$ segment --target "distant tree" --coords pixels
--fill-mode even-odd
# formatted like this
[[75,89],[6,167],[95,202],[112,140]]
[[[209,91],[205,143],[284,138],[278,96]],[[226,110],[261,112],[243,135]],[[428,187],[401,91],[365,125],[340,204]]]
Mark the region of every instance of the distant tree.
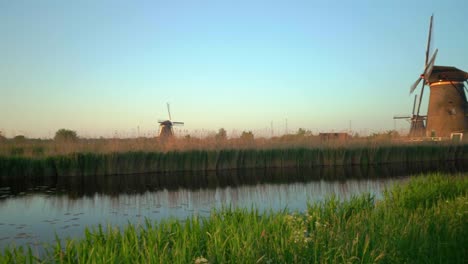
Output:
[[23,135],[18,135],[13,138],[15,142],[16,141],[22,141],[26,140],[26,137]]
[[5,141],[6,139],[6,138],[3,134],[1,130],[0,133],[0,141]]
[[215,135],[215,139],[218,141],[222,141],[227,140],[227,133],[225,129],[223,128],[221,128],[217,131],[219,132]]
[[253,141],[254,139],[254,135],[251,131],[245,132],[247,131],[243,131],[240,137],[241,140],[246,141]]
[[311,136],[312,134],[313,133],[309,130],[306,130],[302,128],[299,128],[296,134],[298,136]]
[[304,136],[306,133],[305,129],[301,128],[299,128],[296,134],[299,136]]
[[75,131],[66,129],[59,129],[55,134],[54,140],[61,141],[74,141],[78,139],[77,133]]

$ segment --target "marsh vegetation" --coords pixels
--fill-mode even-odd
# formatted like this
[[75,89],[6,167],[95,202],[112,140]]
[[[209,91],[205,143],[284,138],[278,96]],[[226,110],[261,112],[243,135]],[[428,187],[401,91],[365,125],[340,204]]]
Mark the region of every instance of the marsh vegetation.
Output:
[[259,168],[311,168],[319,166],[363,166],[389,164],[406,164],[428,162],[442,163],[452,161],[468,161],[468,145],[462,144],[419,144],[417,145],[383,145],[359,147],[286,148],[270,149],[239,149],[195,150],[159,152],[139,152],[92,153],[76,153],[53,156],[27,157],[16,155],[0,156],[0,176],[5,178],[12,177],[60,177],[69,176],[92,177],[102,175],[117,175],[156,172],[201,171],[216,171],[234,169]]

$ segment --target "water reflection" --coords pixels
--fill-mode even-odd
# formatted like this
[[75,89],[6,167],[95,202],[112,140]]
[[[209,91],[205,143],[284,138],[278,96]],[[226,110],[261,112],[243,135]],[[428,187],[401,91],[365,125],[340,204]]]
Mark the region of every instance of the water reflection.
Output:
[[403,178],[383,178],[379,179],[336,181],[313,181],[305,183],[260,184],[235,187],[200,189],[196,190],[190,189],[147,191],[143,193],[114,195],[96,194],[79,198],[70,199],[67,194],[43,194],[35,193],[18,195],[5,200],[0,203],[1,220],[0,227],[0,248],[12,243],[19,245],[27,244],[38,245],[41,241],[52,242],[56,233],[61,237],[82,237],[84,226],[94,226],[108,223],[123,226],[129,222],[136,223],[142,223],[146,217],[155,220],[162,220],[171,217],[182,219],[192,215],[206,216],[214,208],[220,208],[224,206],[239,207],[255,207],[261,211],[268,210],[281,210],[286,208],[292,211],[296,210],[303,211],[306,207],[306,201],[316,201],[333,194],[343,199],[365,192],[370,192],[380,197],[383,189],[405,179]]
[[129,223],[142,223],[144,219],[161,220],[171,217],[182,219],[192,215],[206,216],[214,208],[220,208],[224,206],[237,207],[254,207],[260,210],[281,210],[286,209],[304,211],[307,202],[319,201],[333,194],[342,200],[366,192],[374,194],[377,198],[381,197],[384,189],[407,179],[407,175],[435,170],[451,172],[466,171],[463,164],[426,165],[416,164],[410,168],[402,166],[372,167],[365,168],[354,167],[317,168],[313,169],[227,171],[222,173],[199,174],[195,173],[166,175],[162,174],[153,174],[99,177],[83,179],[78,177],[59,179],[55,182],[23,182],[16,180],[2,180],[0,189],[0,249],[10,244],[23,245],[37,245],[42,242],[53,242],[56,233],[61,237],[82,237],[84,227],[110,223],[121,226]]
[[65,193],[72,199],[99,194],[117,196],[123,193],[134,194],[165,189],[170,190],[176,190],[182,188],[191,190],[246,186],[262,183],[280,184],[285,183],[304,183],[317,180],[342,181],[353,179],[384,178],[435,171],[441,171],[453,173],[460,171],[468,171],[468,165],[463,162],[446,162],[442,163],[417,163],[409,165],[405,164],[396,164],[384,166],[369,167],[353,166],[307,168],[232,170],[213,172],[191,172],[166,174],[162,173],[153,173],[133,175],[116,175],[89,177],[64,177],[27,179],[21,178],[0,178],[0,200],[7,197],[1,188],[8,187],[8,194],[13,195],[35,192],[40,193]]

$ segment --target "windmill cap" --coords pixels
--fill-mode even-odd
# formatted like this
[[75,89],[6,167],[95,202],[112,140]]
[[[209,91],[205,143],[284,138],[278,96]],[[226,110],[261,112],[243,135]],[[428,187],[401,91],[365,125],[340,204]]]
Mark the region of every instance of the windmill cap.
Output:
[[157,122],[160,123],[162,125],[172,125],[172,122],[168,120],[164,120],[166,121],[161,121]]
[[442,81],[458,81],[462,82],[468,79],[468,73],[461,70],[457,68],[449,66],[434,66],[429,78],[427,78],[428,82],[431,83]]

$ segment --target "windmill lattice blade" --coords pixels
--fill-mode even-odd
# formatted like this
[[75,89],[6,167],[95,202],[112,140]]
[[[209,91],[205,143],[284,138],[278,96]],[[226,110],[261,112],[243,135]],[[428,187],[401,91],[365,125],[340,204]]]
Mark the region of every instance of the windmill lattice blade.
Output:
[[420,108],[421,105],[424,92],[424,89],[426,82],[429,84],[429,79],[433,69],[436,56],[438,52],[438,49],[436,49],[436,50],[431,58],[431,59],[426,67],[424,74],[423,73],[424,80],[422,83],[421,89],[421,93],[418,104],[416,114],[417,118],[419,116]]
[[427,82],[430,77],[431,74],[434,66],[436,56],[438,52],[438,49],[436,49],[433,55],[430,60],[428,66],[427,64],[426,69],[424,73],[424,77],[426,81]]
[[428,38],[426,52],[425,65],[427,66],[428,64],[430,48],[430,46],[432,38],[433,19],[433,15],[431,15],[430,22],[430,24]]
[[412,94],[418,85],[422,78],[420,76],[416,81],[410,88],[410,94]]
[[184,125],[184,122],[172,122],[173,125]]

